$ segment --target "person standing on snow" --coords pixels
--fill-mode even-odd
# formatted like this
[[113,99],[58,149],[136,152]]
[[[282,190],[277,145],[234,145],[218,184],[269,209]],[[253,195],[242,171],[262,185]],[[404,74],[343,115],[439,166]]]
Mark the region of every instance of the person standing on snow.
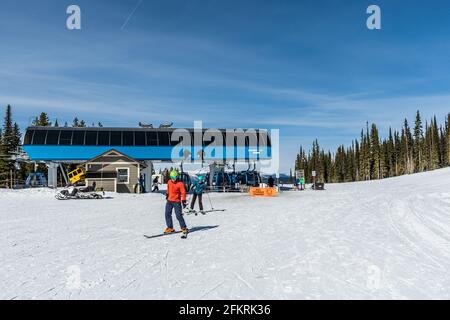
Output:
[[182,209],[186,207],[186,191],[183,182],[178,179],[178,172],[174,170],[170,172],[170,180],[168,181],[166,198],[165,217],[167,227],[163,233],[171,233],[175,232],[173,227],[172,212],[174,210],[177,219],[180,225],[183,234],[187,234],[188,230],[182,214]]
[[300,184],[300,190],[304,190],[305,188],[305,179],[306,178],[302,177],[299,182]]
[[159,192],[159,176],[156,176],[153,181],[153,186],[152,193],[155,192]]
[[206,181],[205,181],[203,176],[199,175],[197,180],[194,180],[192,188],[193,192],[193,196],[191,201],[190,210],[189,212],[195,212],[194,207],[195,203],[198,197],[200,213],[204,215],[205,213],[203,209],[202,197],[203,193],[206,188]]
[[270,176],[268,179],[268,184],[269,188],[273,188],[274,186],[275,181],[273,177],[274,176]]

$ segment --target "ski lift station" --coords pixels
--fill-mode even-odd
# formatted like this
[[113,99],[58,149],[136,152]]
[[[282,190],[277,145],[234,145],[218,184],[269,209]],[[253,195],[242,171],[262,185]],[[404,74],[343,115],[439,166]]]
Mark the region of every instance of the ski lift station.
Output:
[[[268,130],[258,129],[222,129],[218,130],[198,129],[178,129],[162,126],[158,129],[151,126],[142,126],[138,128],[88,127],[82,128],[60,127],[28,127],[25,132],[23,147],[31,161],[45,163],[48,168],[48,186],[57,187],[57,173],[59,167],[64,177],[65,173],[64,165],[74,164],[86,167],[87,177],[109,186],[110,191],[125,190],[121,192],[130,192],[137,179],[142,176],[146,186],[151,186],[153,163],[181,163],[194,162],[208,164],[218,164],[255,163],[259,160],[271,160],[271,142]],[[126,181],[129,185],[123,188]],[[138,172],[131,175],[137,168]]]

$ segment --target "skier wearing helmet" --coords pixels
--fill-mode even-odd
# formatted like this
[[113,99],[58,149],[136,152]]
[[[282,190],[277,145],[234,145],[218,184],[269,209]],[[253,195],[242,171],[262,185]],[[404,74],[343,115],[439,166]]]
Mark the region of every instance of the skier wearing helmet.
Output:
[[178,220],[183,234],[186,235],[188,232],[182,213],[182,209],[186,207],[186,191],[183,182],[178,179],[178,172],[174,170],[170,172],[170,179],[168,183],[167,188],[166,198],[167,200],[165,210],[165,216],[167,228],[165,229],[164,233],[171,233],[175,232],[174,227],[173,229],[172,211],[175,210],[175,214],[177,219]]
[[202,196],[203,192],[206,188],[206,183],[203,176],[199,175],[197,180],[194,180],[192,188],[193,192],[193,195],[190,207],[190,209],[189,213],[193,213],[197,214],[194,209],[194,206],[197,199],[198,198],[200,213],[204,215],[205,213],[203,209]]

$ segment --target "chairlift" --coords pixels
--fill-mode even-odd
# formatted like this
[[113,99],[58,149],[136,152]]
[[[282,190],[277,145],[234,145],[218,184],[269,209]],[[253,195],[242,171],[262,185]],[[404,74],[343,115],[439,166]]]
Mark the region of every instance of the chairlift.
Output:
[[26,187],[46,187],[47,185],[47,180],[44,174],[40,172],[33,172],[35,173],[30,173],[27,178],[25,184]]
[[71,184],[74,184],[85,178],[86,173],[85,170],[79,167],[79,168],[76,169],[68,173],[68,177]]
[[165,122],[161,123],[159,127],[160,129],[167,128],[171,128],[173,126],[173,122]]
[[153,124],[148,124],[140,122],[139,121],[139,126],[143,128],[152,128],[153,130]]

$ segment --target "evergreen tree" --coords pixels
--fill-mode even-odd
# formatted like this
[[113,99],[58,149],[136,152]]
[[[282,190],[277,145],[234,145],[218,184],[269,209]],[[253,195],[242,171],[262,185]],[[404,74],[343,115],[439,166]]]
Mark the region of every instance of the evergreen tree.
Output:
[[402,148],[403,145],[400,137],[400,133],[396,130],[394,133],[395,163],[395,176],[397,176],[403,174],[403,160],[402,153],[403,155]]
[[79,120],[78,117],[75,117],[73,120],[72,127],[87,127],[86,122],[83,120]]
[[371,162],[370,160],[371,167],[371,171],[370,175],[372,179],[382,179],[381,170],[380,148],[378,130],[375,124],[372,124],[371,128],[370,139],[370,148]]
[[430,149],[430,169],[432,170],[436,169],[440,167],[440,151],[438,126],[437,125],[436,117],[434,117],[431,123],[430,127],[430,144],[431,142]]
[[0,128],[0,179],[1,179],[3,171],[6,166],[6,157],[5,150],[3,142],[3,135],[2,128]]
[[40,117],[36,117],[33,122],[33,126],[50,126],[52,125],[49,119],[49,117],[47,113],[43,112],[40,112],[42,113],[38,116]]
[[333,161],[331,151],[328,151],[327,158],[327,163],[328,171],[329,171],[327,175],[327,180],[324,182],[329,182],[333,181]]
[[381,172],[382,178],[390,177],[390,160],[389,145],[389,141],[384,140],[381,145],[381,152],[380,156],[381,160]]
[[10,145],[12,140],[13,131],[12,116],[11,106],[9,104],[6,109],[6,114],[4,119],[3,132],[3,144],[6,145]]
[[[3,132],[3,137],[2,141],[3,147],[3,153],[4,157],[8,158],[15,152],[18,145],[16,137],[15,138],[14,126],[12,122],[12,114],[11,107],[9,104],[6,109],[6,114],[4,119]],[[9,168],[11,163],[9,163],[8,166]]]
[[396,155],[394,141],[391,126],[389,129],[389,135],[387,143],[386,152],[387,152],[386,157],[386,162],[388,177],[392,177],[396,175]]
[[412,157],[412,149],[413,141],[411,131],[406,118],[405,118],[404,122],[403,135],[402,133],[403,147],[404,167],[404,172],[409,174],[413,173],[413,167],[412,169],[413,164]]
[[431,133],[430,135],[431,130],[429,126],[428,127],[428,123],[426,120],[425,127],[425,133],[422,152],[424,160],[424,170],[430,170],[431,168]]
[[419,111],[417,111],[414,130],[414,137],[413,152],[414,162],[415,172],[419,172],[422,171],[423,166],[422,159],[422,154],[423,136],[423,132],[421,116]]
[[445,167],[446,165],[446,143],[445,128],[442,127],[442,125],[439,129],[439,137],[440,141],[439,145],[440,155],[440,167]]
[[361,180],[370,180],[371,178],[371,165],[372,161],[371,152],[370,139],[368,127],[368,123],[366,123],[366,133],[362,132],[362,149],[363,153],[362,160],[363,179]]
[[445,128],[444,132],[445,138],[445,151],[446,157],[445,155],[446,162],[446,166],[450,166],[450,113],[448,113],[447,118],[445,124]]
[[[360,149],[359,145],[358,140],[355,140],[355,148],[354,167],[354,171],[355,181],[359,181],[360,179],[360,170],[359,166],[360,160]],[[331,155],[330,153],[330,157],[331,159]]]
[[16,149],[21,145],[21,134],[20,129],[17,123],[15,122],[13,126],[12,144],[15,150]]
[[366,156],[367,158],[366,149],[366,144],[365,139],[364,132],[365,131],[361,130],[361,137],[360,152],[359,163],[358,161],[359,167],[359,180],[366,180],[366,167],[365,169],[366,161]]
[[2,132],[1,145],[0,156],[1,154],[0,169],[0,175],[8,176],[10,170],[15,170],[14,162],[12,158],[15,153],[16,153],[21,141],[21,135],[20,130],[17,124],[12,122],[12,113],[11,106],[7,105]]

